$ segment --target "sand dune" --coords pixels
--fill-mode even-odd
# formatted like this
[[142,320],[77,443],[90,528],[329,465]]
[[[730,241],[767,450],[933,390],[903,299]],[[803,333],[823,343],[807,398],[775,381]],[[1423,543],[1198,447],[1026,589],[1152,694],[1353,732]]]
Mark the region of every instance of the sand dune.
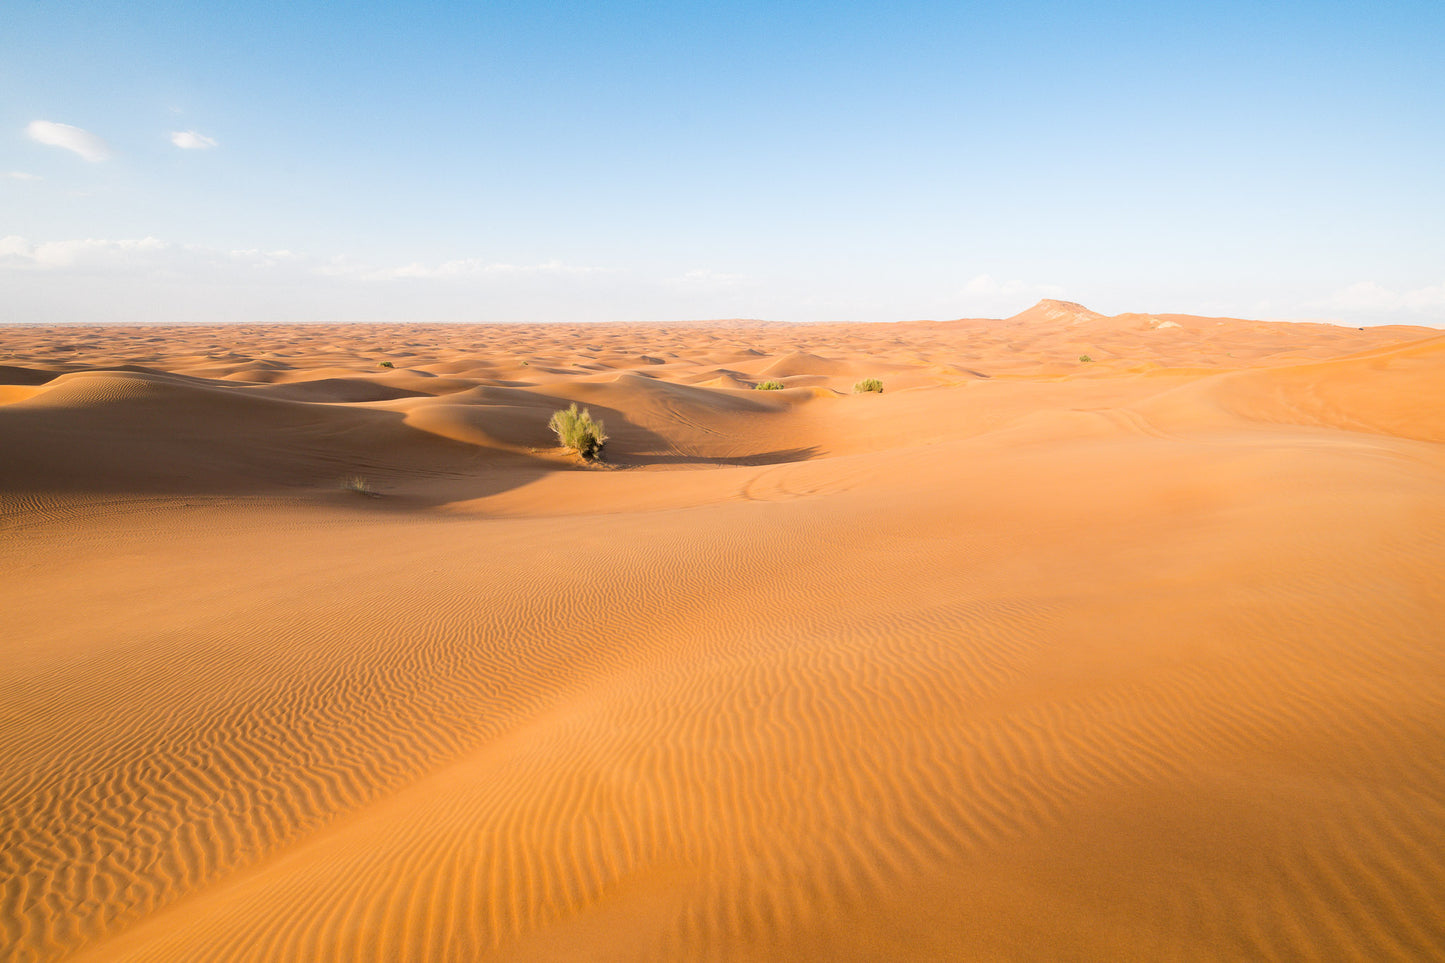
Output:
[[[1432,328],[1357,329],[1167,315],[1104,315],[1049,301],[1009,320],[873,325],[15,327],[0,329],[0,547],[5,627],[0,634],[0,952],[9,960],[1431,959],[1445,947],[1445,340]],[[575,401],[607,422],[607,462],[588,466],[555,447],[546,418]],[[854,380],[881,376],[884,394],[853,394]],[[341,487],[361,475],[375,498]]]

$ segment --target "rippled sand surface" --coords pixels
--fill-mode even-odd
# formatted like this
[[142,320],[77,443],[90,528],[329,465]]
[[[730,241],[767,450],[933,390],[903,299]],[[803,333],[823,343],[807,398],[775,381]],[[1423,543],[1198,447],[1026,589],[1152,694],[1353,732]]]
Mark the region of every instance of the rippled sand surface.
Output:
[[[675,325],[0,327],[0,952],[5,960],[1087,960],[1432,959],[1445,955],[1445,338],[1430,328],[1351,328],[1164,315],[1103,317],[1066,302],[1045,302],[1011,319],[889,325],[791,325],[741,321]],[[607,425],[606,463],[587,466],[556,447],[547,418],[574,400]],[[882,395],[851,391],[866,376],[883,380]]]

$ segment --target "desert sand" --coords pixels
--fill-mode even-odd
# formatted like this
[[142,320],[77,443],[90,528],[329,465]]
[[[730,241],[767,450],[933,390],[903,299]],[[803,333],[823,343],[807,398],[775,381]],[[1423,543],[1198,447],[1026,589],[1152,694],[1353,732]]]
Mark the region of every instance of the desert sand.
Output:
[[[0,946],[5,960],[1106,960],[1429,959],[1445,952],[1445,334],[1432,328],[1353,328],[1169,315],[1103,315],[1051,300],[1010,319],[891,324],[18,326],[0,328]],[[573,401],[606,423],[606,461],[593,466],[556,447],[548,415]],[[863,377],[882,379],[882,395],[851,391]]]

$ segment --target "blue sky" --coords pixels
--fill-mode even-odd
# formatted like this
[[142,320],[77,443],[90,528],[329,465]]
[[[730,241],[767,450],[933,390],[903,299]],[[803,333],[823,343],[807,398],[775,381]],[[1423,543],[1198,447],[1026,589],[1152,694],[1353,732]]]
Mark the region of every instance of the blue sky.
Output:
[[1072,3],[497,3],[483,4],[72,2],[5,1],[0,67],[0,321],[453,320],[645,320],[742,316],[807,321],[1007,316],[1048,295],[1110,312],[1137,310],[1445,325],[1445,3],[1432,2]]

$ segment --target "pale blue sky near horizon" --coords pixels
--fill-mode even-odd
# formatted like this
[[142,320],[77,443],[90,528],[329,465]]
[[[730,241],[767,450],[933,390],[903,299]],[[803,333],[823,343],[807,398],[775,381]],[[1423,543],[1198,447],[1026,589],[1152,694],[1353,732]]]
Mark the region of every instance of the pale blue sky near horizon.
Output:
[[1445,325],[1445,57],[1445,4],[1437,2],[1111,3],[297,3],[293,5],[5,1],[0,44],[0,322],[323,320],[583,321],[742,317],[805,321],[1007,316],[1048,295],[1108,312],[1145,311]]

